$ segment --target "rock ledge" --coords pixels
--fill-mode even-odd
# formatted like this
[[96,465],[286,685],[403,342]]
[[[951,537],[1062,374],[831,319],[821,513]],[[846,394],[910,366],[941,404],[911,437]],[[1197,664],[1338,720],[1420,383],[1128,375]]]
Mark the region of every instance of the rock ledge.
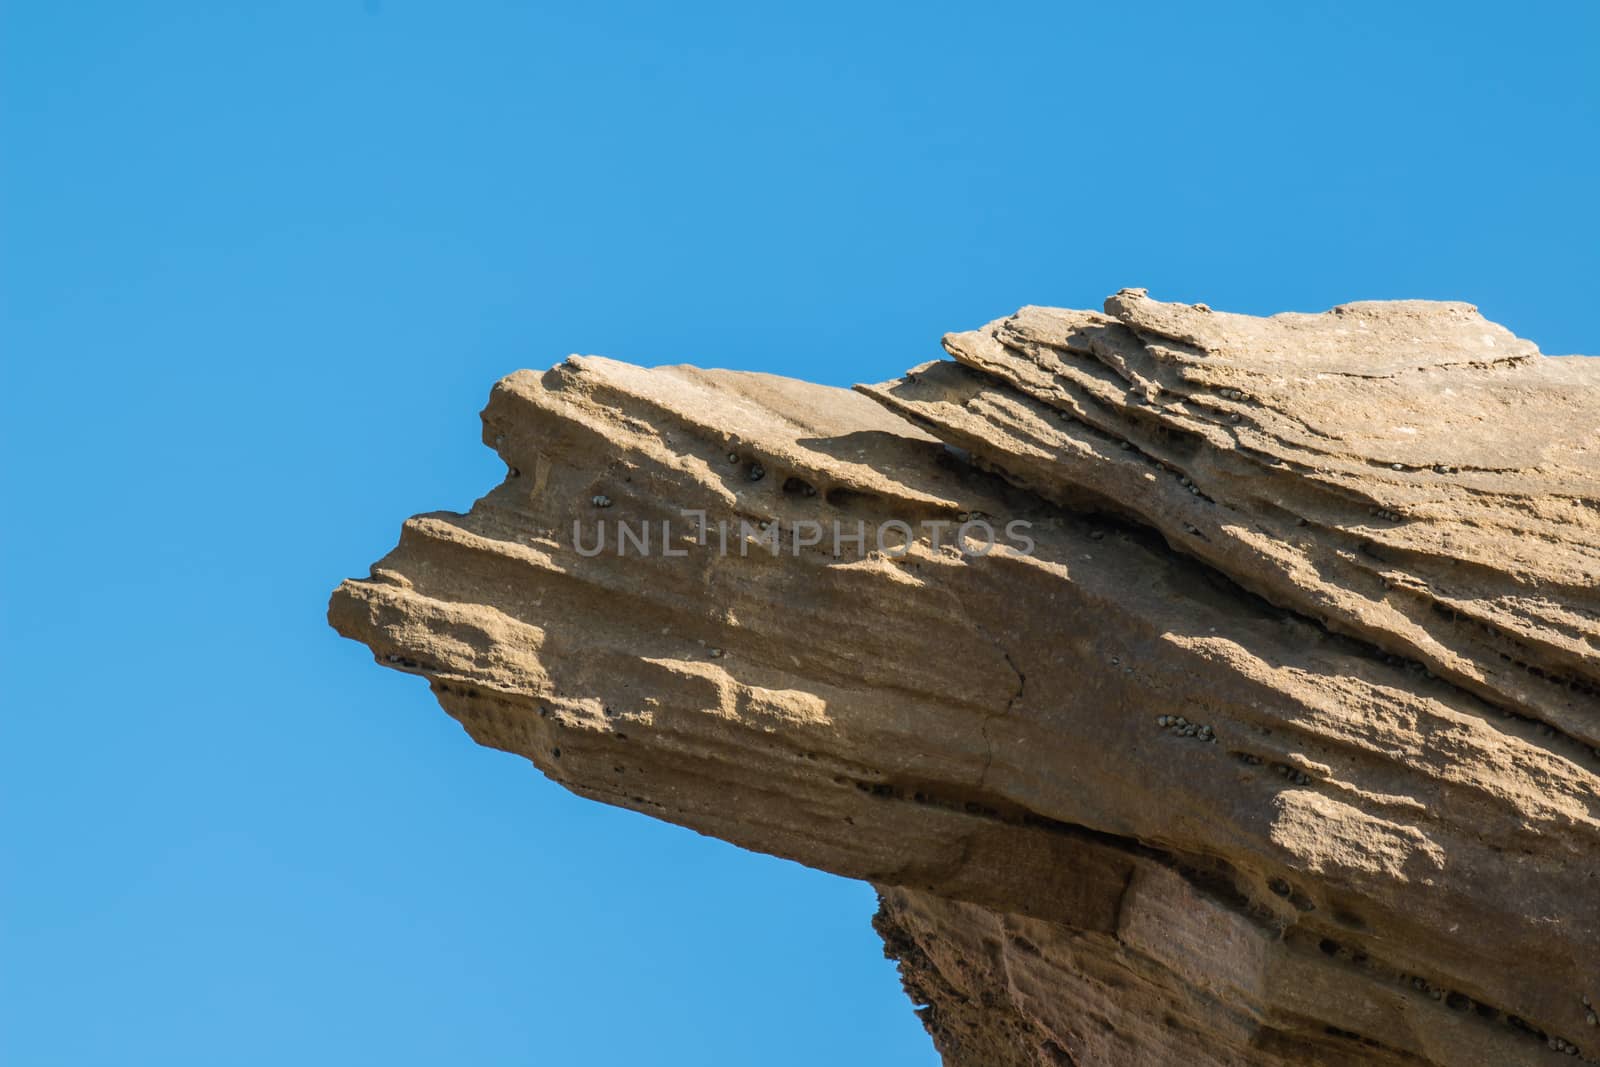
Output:
[[967,1065],[1516,1064],[1600,1058],[1600,361],[1548,357],[1464,304],[1396,300],[1256,319],[1120,291],[1098,312],[1033,307],[944,342],[950,357],[852,392],[767,376],[574,357],[545,373],[517,372],[495,385],[482,422],[508,476],[467,512],[415,516],[390,555],[333,593],[329,621],[388,666],[420,675],[477,742],[521,755],[571,791],[878,886],[877,927],[946,1063]]

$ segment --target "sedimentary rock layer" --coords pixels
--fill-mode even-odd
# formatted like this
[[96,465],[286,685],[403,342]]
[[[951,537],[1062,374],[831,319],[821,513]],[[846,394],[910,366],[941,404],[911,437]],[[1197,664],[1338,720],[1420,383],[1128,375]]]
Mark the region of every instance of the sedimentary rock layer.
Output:
[[391,666],[426,676],[440,702],[479,742],[522,755],[572,791],[879,886],[878,927],[949,1064],[1516,1064],[1564,1053],[1600,1060],[1600,753],[1600,361],[1547,357],[1461,303],[1379,302],[1262,319],[1158,302],[1126,289],[1098,313],[1034,308],[944,342],[951,357],[855,393],[760,375],[573,358],[545,373],[518,372],[496,385],[482,419],[508,477],[464,515],[431,513],[406,522],[397,549],[334,593],[329,619]]

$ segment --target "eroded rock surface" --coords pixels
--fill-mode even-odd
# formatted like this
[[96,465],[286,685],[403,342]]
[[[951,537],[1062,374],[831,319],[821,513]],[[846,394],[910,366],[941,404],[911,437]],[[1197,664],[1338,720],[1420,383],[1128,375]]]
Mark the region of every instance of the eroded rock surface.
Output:
[[1522,1064],[1600,1052],[1600,654],[1600,361],[1548,357],[1462,303],[1376,302],[1262,319],[1161,302],[1125,289],[1101,313],[1035,308],[944,341],[951,358],[855,393],[766,376],[575,357],[545,373],[517,372],[496,385],[482,419],[509,475],[467,513],[413,517],[394,552],[334,593],[329,619],[388,665],[426,676],[441,704],[481,743],[522,755],[572,791],[878,886],[877,925],[948,1064]]

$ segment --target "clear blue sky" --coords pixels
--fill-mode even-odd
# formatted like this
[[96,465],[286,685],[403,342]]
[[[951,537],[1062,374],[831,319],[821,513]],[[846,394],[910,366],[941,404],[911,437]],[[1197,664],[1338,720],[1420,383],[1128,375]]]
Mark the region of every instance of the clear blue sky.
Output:
[[937,337],[1035,302],[1089,307],[1120,286],[1257,313],[1381,297],[1465,298],[1553,353],[1600,350],[1594,299],[1600,272],[1600,4],[1540,3],[545,5],[504,2],[0,2],[0,433],[4,433],[0,915],[0,1060],[21,1065],[921,1065],[936,1059],[870,929],[869,889],[569,797],[519,760],[473,746],[415,679],[381,670],[322,621],[328,591],[388,549],[409,513],[468,504],[503,474],[479,439],[478,411],[496,377],[578,352],[758,369],[838,383],[881,379],[938,354]]

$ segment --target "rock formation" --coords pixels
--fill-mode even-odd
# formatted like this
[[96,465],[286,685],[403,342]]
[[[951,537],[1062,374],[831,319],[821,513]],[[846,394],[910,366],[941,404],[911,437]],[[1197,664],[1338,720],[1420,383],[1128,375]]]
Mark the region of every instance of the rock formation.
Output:
[[484,440],[504,457],[508,476],[466,514],[426,513],[405,523],[397,549],[333,594],[330,621],[390,666],[425,676],[441,704],[480,743],[522,755],[571,791],[878,886],[877,928],[949,1065],[1520,1064],[1600,1055],[1600,503],[1600,361],[1548,357],[1463,304],[1400,300],[1255,319],[1122,291],[1099,313],[1034,307],[944,342],[951,357],[855,393],[757,374],[628,365],[590,356],[501,380],[483,414]]

